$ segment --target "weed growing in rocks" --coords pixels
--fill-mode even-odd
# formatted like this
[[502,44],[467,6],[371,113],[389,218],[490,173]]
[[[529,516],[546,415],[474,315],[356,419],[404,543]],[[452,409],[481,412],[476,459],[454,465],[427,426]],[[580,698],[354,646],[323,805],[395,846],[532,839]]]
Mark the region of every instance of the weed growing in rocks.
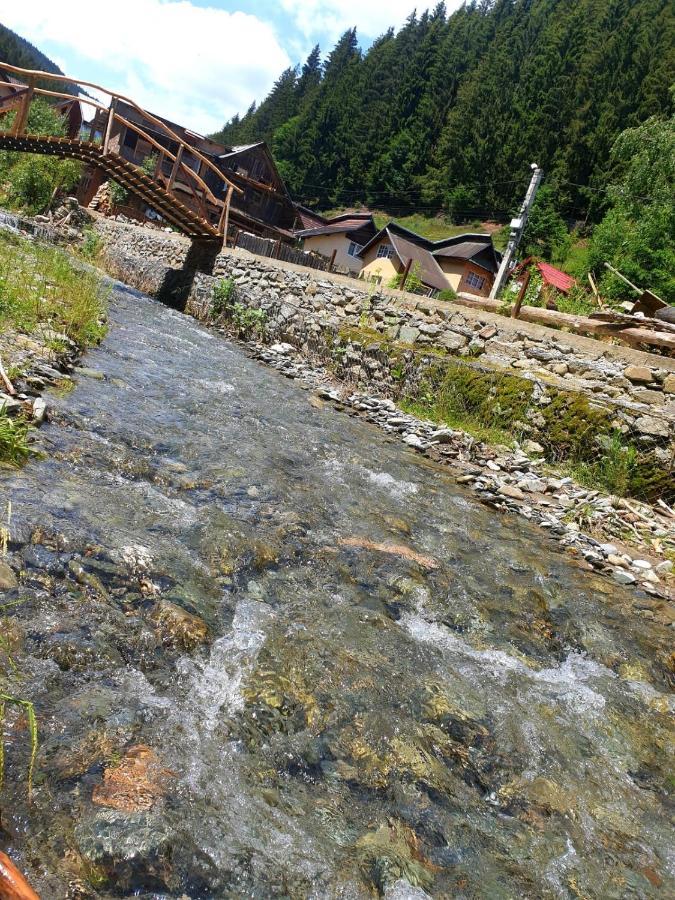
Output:
[[0,462],[12,466],[20,466],[28,457],[30,452],[27,440],[29,426],[23,418],[10,418],[5,411],[1,409],[0,414]]
[[219,317],[229,312],[234,304],[236,293],[236,286],[233,279],[227,278],[217,282],[213,289],[211,309],[213,315]]
[[95,272],[77,267],[72,258],[62,250],[49,246],[43,246],[1,231],[0,236],[0,331],[13,328],[30,334],[40,327],[48,326],[53,330],[61,332],[81,346],[99,342],[105,333],[105,294],[100,277]]

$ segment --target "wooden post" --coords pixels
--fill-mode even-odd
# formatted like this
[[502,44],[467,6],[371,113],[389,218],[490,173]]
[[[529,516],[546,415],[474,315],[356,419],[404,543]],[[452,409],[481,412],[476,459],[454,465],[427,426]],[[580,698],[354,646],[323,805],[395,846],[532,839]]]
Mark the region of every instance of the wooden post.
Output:
[[108,154],[109,144],[111,138],[117,104],[117,98],[113,97],[111,101],[103,146],[103,150],[102,152],[104,156]]
[[281,240],[277,238],[273,251],[272,258],[277,259],[279,259],[281,244]]
[[162,169],[164,160],[164,152],[161,152],[158,156],[156,166],[155,164],[154,176],[153,176],[155,180],[159,180],[160,174],[162,173]]
[[337,253],[337,248],[335,248],[332,253],[328,267],[328,272],[332,272],[336,257]]
[[167,191],[171,191],[174,185],[181,164],[183,153],[183,145],[181,144],[178,149],[176,156],[167,187]]
[[511,318],[518,318],[523,300],[528,287],[531,276],[531,274],[529,270],[524,273],[524,277],[516,301],[511,310]]
[[20,105],[17,112],[14,124],[12,128],[12,134],[17,137],[25,134],[26,127],[31,103],[33,98],[35,87],[35,78],[30,78],[28,88],[22,96]]
[[412,257],[408,259],[408,260],[404,269],[399,286],[399,290],[404,290],[406,281],[410,271],[412,263]]
[[227,234],[229,223],[229,213],[231,200],[234,188],[230,185],[227,192],[225,202],[219,223],[218,230],[223,237],[223,246],[227,247]]
[[232,249],[236,248],[241,234],[241,229],[236,229],[235,232],[234,238],[232,244]]
[[599,292],[592,275],[589,271],[588,276],[587,276],[594,296],[597,303],[600,308],[602,308],[603,304],[599,294]]

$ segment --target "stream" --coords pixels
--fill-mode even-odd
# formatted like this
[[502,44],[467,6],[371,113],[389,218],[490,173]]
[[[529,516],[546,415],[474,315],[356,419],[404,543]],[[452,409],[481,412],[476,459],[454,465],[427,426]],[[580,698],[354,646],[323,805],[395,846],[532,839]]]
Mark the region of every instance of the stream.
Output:
[[35,703],[40,741],[29,799],[30,733],[21,711],[8,706],[4,725],[5,767],[0,842],[44,898],[344,898],[643,898],[674,896],[672,630],[632,615],[629,591],[584,570],[521,518],[489,511],[439,468],[370,426],[334,409],[195,321],[118,284],[110,302],[110,331],[102,346],[88,353],[74,392],[49,395],[52,421],[38,433],[45,455],[20,471],[0,473],[0,513],[11,500],[11,557],[23,570],[20,587],[0,596],[0,612],[17,670],[10,674],[11,692]]

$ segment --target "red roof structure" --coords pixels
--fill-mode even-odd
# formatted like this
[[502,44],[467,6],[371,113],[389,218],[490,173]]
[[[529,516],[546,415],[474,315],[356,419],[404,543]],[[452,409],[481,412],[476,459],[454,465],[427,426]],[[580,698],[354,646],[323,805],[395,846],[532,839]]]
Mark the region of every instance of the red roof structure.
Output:
[[564,293],[568,293],[576,283],[575,279],[549,264],[532,257],[528,257],[516,267],[513,274],[517,274],[531,265],[535,266],[541,275],[545,285],[549,285]]

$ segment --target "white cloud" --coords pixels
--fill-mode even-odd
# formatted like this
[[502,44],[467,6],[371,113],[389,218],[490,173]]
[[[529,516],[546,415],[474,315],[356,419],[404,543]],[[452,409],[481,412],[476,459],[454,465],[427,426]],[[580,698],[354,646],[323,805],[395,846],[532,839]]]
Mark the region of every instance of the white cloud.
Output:
[[[399,28],[416,7],[419,14],[427,7],[433,8],[436,4],[436,0],[377,0],[281,0],[281,4],[293,17],[297,26],[305,36],[317,39],[326,35],[333,41],[348,28],[355,26],[362,38],[373,39],[392,26]],[[446,0],[446,6],[450,12],[460,6],[463,0]]]
[[104,86],[129,95],[143,106],[198,131],[209,132],[219,128],[234,112],[245,110],[254,99],[261,100],[289,61],[270,24],[252,15],[193,5],[189,0],[118,0],[106,6],[91,0],[31,0],[20,4],[13,0],[0,0],[1,21],[45,51],[73,61],[64,71],[70,76],[81,77],[80,71],[72,71],[80,58],[86,65],[86,69],[106,73],[93,79]]

